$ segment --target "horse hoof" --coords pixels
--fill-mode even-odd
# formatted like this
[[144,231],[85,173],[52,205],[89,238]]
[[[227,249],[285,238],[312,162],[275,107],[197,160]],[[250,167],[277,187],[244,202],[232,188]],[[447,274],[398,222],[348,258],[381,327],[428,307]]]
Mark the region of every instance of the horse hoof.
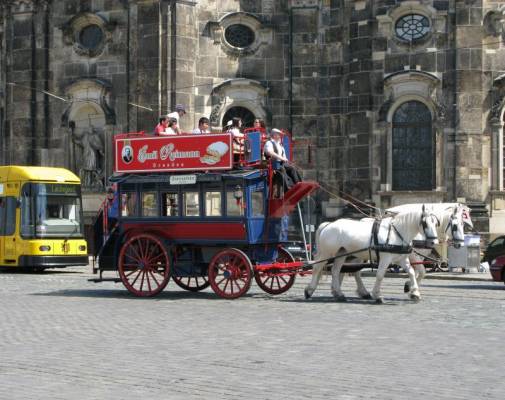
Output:
[[410,282],[406,282],[404,286],[404,293],[408,293],[410,290]]
[[382,297],[378,297],[380,298],[375,299],[375,303],[378,304],[384,304],[384,299]]
[[368,293],[364,295],[359,296],[363,299],[367,300],[371,300],[372,298],[371,294]]
[[410,299],[414,301],[415,302],[419,302],[421,300],[420,296],[419,296],[415,294],[410,294]]
[[309,299],[310,298],[312,294],[308,292],[310,291],[307,289],[305,289],[304,292],[305,299]]
[[347,297],[346,299],[345,295],[336,295],[334,296],[336,301],[339,302],[347,302]]

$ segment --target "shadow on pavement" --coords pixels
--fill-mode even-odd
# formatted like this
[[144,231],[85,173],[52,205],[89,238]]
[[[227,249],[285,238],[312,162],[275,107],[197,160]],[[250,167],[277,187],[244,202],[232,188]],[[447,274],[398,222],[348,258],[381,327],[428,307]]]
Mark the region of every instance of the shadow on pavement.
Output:
[[[225,301],[228,299],[223,299],[211,292],[197,292],[197,293],[186,291],[164,291],[153,297],[137,297],[129,293],[126,289],[118,288],[117,290],[101,289],[91,289],[87,290],[83,289],[75,289],[77,290],[68,289],[50,292],[31,293],[32,296],[47,296],[64,297],[87,298],[107,298],[126,299],[138,301],[171,300],[171,301],[192,299],[199,300],[203,299],[208,300],[220,300]],[[247,294],[241,297],[244,298],[249,298],[253,295]]]
[[459,289],[482,290],[505,290],[505,285],[497,282],[493,285],[494,284],[484,284],[480,285],[470,284],[443,285],[439,285],[431,283],[426,285],[423,281],[421,288],[425,287],[436,288]]

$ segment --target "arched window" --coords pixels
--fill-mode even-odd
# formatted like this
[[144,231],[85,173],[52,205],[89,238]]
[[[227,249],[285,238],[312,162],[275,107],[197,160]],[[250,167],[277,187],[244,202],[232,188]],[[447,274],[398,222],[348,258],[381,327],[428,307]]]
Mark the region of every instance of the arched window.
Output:
[[255,116],[250,110],[244,107],[236,106],[229,109],[225,114],[223,118],[223,127],[230,120],[234,117],[238,117],[242,119],[243,123],[243,127],[252,127],[254,122]]
[[393,190],[432,190],[434,187],[434,141],[432,131],[432,116],[430,111],[423,103],[416,101],[410,101],[401,105],[395,112],[393,117],[392,140],[392,164]]

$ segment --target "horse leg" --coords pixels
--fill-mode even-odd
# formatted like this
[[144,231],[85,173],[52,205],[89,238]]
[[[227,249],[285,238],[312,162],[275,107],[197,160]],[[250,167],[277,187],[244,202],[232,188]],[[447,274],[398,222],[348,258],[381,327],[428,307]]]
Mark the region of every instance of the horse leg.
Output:
[[414,269],[411,265],[407,256],[399,263],[403,266],[404,271],[408,273],[410,280],[410,297],[412,300],[419,301],[421,297],[419,289],[416,278]]
[[332,287],[331,291],[336,301],[343,302],[347,301],[347,300],[341,289],[341,278],[343,281],[343,275],[340,271],[344,261],[340,258],[336,257],[334,261],[332,269]]
[[372,297],[364,285],[361,275],[361,270],[354,272],[354,276],[357,286],[357,293],[360,298],[365,299],[372,299]]
[[[419,285],[420,280],[423,276],[424,278],[425,270],[424,265],[418,263],[422,261],[421,257],[414,253],[411,253],[408,257],[409,262],[417,263],[414,267],[411,263],[411,266],[414,270],[416,275],[416,279]],[[410,280],[404,283],[404,293],[409,293],[412,286],[412,280]],[[404,266],[402,266],[405,272],[408,273]],[[420,278],[419,280],[418,275]]]
[[[306,299],[309,299],[313,294],[317,287],[323,271],[326,265],[326,261],[321,262],[316,264],[313,264],[313,269],[311,282],[307,285],[304,291],[304,295]],[[328,257],[322,257],[318,259],[324,260]]]
[[380,261],[377,270],[376,277],[376,281],[374,287],[372,291],[372,298],[375,299],[376,303],[380,304],[385,303],[381,293],[381,285],[385,275],[386,267],[390,264],[391,258],[381,254]]

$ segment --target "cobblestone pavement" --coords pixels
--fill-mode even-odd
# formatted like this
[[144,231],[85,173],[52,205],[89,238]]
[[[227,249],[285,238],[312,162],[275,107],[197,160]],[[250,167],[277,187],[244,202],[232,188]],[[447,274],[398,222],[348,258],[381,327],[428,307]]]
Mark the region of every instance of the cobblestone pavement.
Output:
[[[416,304],[408,301],[403,293],[403,279],[384,279],[385,306],[353,298],[347,303],[334,303],[330,295],[329,279],[325,279],[310,301],[303,300],[304,277],[286,294],[274,297],[264,294],[254,283],[247,297],[232,301],[218,299],[210,290],[195,294],[180,290],[172,283],[156,298],[140,299],[130,296],[120,283],[88,283],[89,269],[69,269],[38,274],[0,272],[0,399],[10,399],[392,399],[503,399],[505,391],[503,364],[505,349],[505,287],[501,282],[433,280],[424,282],[422,302]],[[347,278],[343,289],[352,298],[354,279]],[[365,283],[370,289],[374,278],[366,277]]]

